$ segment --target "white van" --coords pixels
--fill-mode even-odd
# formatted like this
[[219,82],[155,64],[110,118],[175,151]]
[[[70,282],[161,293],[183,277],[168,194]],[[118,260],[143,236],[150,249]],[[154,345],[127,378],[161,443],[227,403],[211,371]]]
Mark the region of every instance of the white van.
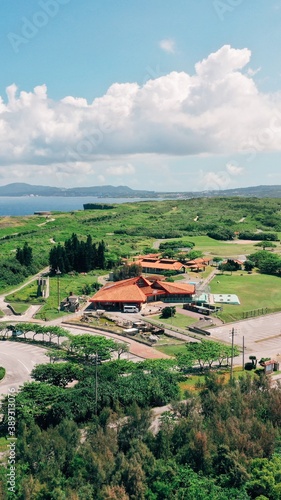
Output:
[[124,305],[123,312],[126,313],[138,313],[139,311],[139,310],[136,306],[130,305]]

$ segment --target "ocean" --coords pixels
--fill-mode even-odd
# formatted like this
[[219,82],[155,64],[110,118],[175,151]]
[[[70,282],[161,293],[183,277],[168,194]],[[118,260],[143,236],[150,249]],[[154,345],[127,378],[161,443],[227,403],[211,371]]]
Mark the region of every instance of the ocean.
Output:
[[[32,215],[37,211],[56,211],[67,212],[77,210],[83,210],[83,204],[88,203],[95,203],[116,204],[150,200],[147,198],[106,198],[84,197],[46,197],[40,196],[32,197],[24,196],[22,197],[0,197],[0,216],[19,216]],[[150,198],[154,201],[161,200],[158,198],[156,199]]]

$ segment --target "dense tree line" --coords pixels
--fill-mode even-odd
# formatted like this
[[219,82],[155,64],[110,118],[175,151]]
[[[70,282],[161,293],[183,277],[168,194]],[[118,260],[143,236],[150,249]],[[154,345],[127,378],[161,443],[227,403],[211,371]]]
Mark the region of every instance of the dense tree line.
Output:
[[278,236],[276,233],[264,232],[254,232],[246,231],[242,232],[242,230],[239,234],[238,238],[242,240],[251,240],[274,241],[278,241]]
[[42,261],[40,256],[37,255],[34,259],[33,250],[32,248],[26,241],[22,247],[18,246],[15,253],[7,258],[3,257],[0,264],[0,287],[5,287],[8,285],[16,285],[20,283],[29,276],[39,271],[46,263],[43,256]]
[[62,274],[73,271],[82,272],[88,272],[95,269],[104,269],[106,265],[105,250],[105,243],[102,241],[97,244],[92,242],[92,237],[88,234],[86,241],[79,240],[76,234],[72,233],[72,237],[65,241],[64,245],[58,244],[51,249],[49,256],[49,261],[51,272],[55,273],[58,268]]
[[234,236],[234,232],[230,229],[223,227],[218,227],[215,229],[207,232],[207,236],[214,239],[223,241],[232,240],[233,240]]
[[[0,467],[0,492],[2,498],[22,500],[54,500],[68,498],[72,500],[203,500],[281,500],[280,480],[281,460],[279,452],[281,387],[270,388],[268,378],[244,376],[227,384],[221,376],[211,373],[205,378],[204,387],[196,393],[186,393],[186,402],[180,402],[176,375],[168,367],[170,360],[157,362],[149,361],[137,364],[124,361],[107,362],[98,367],[99,407],[96,413],[93,395],[95,391],[95,366],[58,364],[56,370],[50,369],[48,382],[32,382],[24,385],[17,397],[17,470],[15,495],[6,490],[6,468]],[[151,427],[152,416],[150,407],[170,400],[175,400],[170,410],[163,413],[158,426]],[[80,381],[71,389],[65,389],[65,382],[75,377]],[[3,414],[7,412],[7,402],[3,403]],[[37,380],[41,377],[37,368]],[[56,379],[61,371],[61,379]]]
[[248,259],[253,262],[255,266],[259,269],[260,272],[264,274],[268,274],[280,276],[281,274],[281,257],[277,254],[272,253],[265,250],[261,250],[249,256]]
[[29,266],[31,265],[33,256],[32,255],[32,248],[27,244],[29,243],[25,242],[23,247],[18,247],[16,251],[16,258],[20,263],[21,264],[28,267]]

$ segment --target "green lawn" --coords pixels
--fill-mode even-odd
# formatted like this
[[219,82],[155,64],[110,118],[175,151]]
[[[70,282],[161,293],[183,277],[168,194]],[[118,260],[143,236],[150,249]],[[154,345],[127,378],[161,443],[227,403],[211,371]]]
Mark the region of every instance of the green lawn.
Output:
[[193,236],[189,238],[195,243],[195,249],[201,251],[205,254],[209,255],[226,257],[230,256],[247,255],[255,252],[259,249],[252,244],[218,241],[208,237],[209,236]]
[[10,306],[12,307],[16,314],[23,314],[27,311],[30,306],[30,304],[23,303],[19,302],[14,303],[10,302]]
[[182,280],[186,278],[186,274],[178,274],[180,275],[176,275],[172,276],[172,278],[174,281],[178,281]]
[[160,315],[154,316],[151,317],[158,322],[159,322],[165,326],[169,326],[185,329],[189,326],[197,322],[198,321],[196,318],[192,318],[188,316],[178,313],[177,312],[175,316],[174,317],[165,319],[160,317]]
[[247,312],[252,310],[268,308],[268,312],[275,312],[281,310],[281,279],[278,277],[259,274],[250,274],[238,272],[231,275],[220,275],[211,281],[211,293],[225,293],[236,294],[240,301],[240,305],[223,305],[223,310],[218,315],[223,321],[228,322],[243,319],[243,312]]
[[183,341],[183,343],[175,345],[169,345],[156,347],[157,350],[170,356],[174,356],[177,354],[185,353],[186,351],[185,343]]
[[41,299],[39,302],[37,295],[37,281],[34,281],[16,292],[10,294],[6,296],[6,301],[12,304],[12,303],[17,302],[28,302],[29,304],[33,304],[40,303]]

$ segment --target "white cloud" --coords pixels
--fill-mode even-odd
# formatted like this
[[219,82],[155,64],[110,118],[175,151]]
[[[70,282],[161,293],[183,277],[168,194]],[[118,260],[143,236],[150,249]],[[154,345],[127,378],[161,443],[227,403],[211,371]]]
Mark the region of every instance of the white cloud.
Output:
[[[89,103],[83,98],[69,96],[57,102],[49,99],[45,85],[35,87],[33,92],[19,92],[14,84],[7,88],[7,99],[0,99],[0,175],[16,179],[30,172],[30,177],[40,169],[51,176],[76,176],[94,173],[104,175],[130,175],[134,173],[132,164],[136,157],[173,157],[193,155],[205,156],[243,153],[252,158],[260,152],[281,151],[281,93],[265,94],[261,92],[249,74],[245,74],[245,68],[249,62],[251,53],[248,49],[235,49],[226,45],[196,65],[194,74],[173,71],[169,74],[149,80],[142,85],[135,83],[114,83],[103,96]],[[208,183],[218,183],[213,174],[208,177]],[[239,175],[237,170],[229,167],[228,174]]]
[[230,185],[231,181],[230,176],[225,171],[213,172],[210,171],[206,173],[201,172],[201,181],[200,183],[204,190],[208,191],[224,189],[228,187]]
[[259,67],[256,69],[249,68],[247,71],[247,74],[251,77],[255,76],[255,75],[261,71],[261,67]]
[[172,39],[164,39],[159,42],[159,44],[160,48],[167,53],[173,54],[175,51],[175,49],[176,45],[174,40]]
[[226,169],[229,174],[233,176],[236,176],[242,174],[244,172],[244,168],[237,165],[231,163],[227,163],[226,165]]

